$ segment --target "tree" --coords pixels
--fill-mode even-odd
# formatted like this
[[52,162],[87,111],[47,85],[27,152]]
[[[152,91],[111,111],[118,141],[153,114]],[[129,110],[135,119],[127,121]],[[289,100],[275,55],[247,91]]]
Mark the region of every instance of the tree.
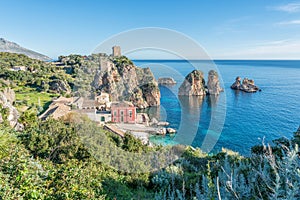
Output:
[[35,126],[29,127],[21,137],[23,138],[23,142],[25,145],[35,157],[39,157],[41,158],[48,159],[56,163],[62,163],[69,159],[73,159],[84,160],[90,157],[89,153],[84,147],[76,131],[75,124],[71,123],[66,125],[63,121],[51,119],[47,120],[39,123]]
[[31,110],[25,110],[27,111],[23,112],[19,119],[19,122],[25,126],[25,127],[32,126],[36,126],[39,121],[37,117],[36,113]]
[[11,144],[15,142],[15,140],[14,136],[10,133],[10,129],[9,128],[4,126],[5,125],[0,125],[0,159],[1,159],[6,156],[8,156],[9,149],[12,145]]
[[142,151],[142,147],[143,145],[140,140],[137,139],[129,133],[126,133],[124,138],[123,149],[128,151],[131,152],[140,152]]

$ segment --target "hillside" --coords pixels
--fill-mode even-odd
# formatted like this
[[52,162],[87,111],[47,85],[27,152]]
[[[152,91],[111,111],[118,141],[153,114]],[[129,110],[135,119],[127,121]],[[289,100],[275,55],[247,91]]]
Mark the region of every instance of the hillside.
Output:
[[[101,90],[113,93],[115,89],[127,99],[132,95],[125,96],[125,91],[129,92],[137,86],[141,86],[141,93],[136,102],[152,102],[151,94],[155,93],[157,85],[150,70],[137,68],[127,57],[110,58],[99,54],[87,56],[73,55],[59,57],[59,66],[29,58],[24,55],[1,52],[0,57],[0,199],[135,199],[184,199],[299,199],[300,169],[299,147],[300,143],[300,127],[292,139],[282,138],[272,141],[272,145],[256,145],[251,148],[251,155],[247,157],[242,156],[235,152],[226,149],[214,154],[207,154],[200,149],[182,145],[166,146],[146,146],[130,134],[126,134],[123,138],[105,130],[86,117],[72,113],[58,120],[50,118],[43,121],[37,118],[37,114],[47,107],[52,98],[59,95],[69,96],[83,91],[94,92]],[[58,81],[71,87],[67,90],[62,90],[56,87]],[[26,66],[25,70],[11,70],[18,65]],[[21,124],[17,132],[13,127]],[[121,98],[120,94],[113,98]],[[147,82],[142,85],[142,80]],[[166,160],[170,165],[165,165]]]
[[136,66],[125,56],[117,57],[111,57],[104,54],[93,54],[88,56],[75,55],[63,56],[59,56],[59,61],[64,68],[66,72],[73,76],[75,81],[74,82],[73,92],[76,92],[76,95],[87,96],[94,92],[98,93],[105,92],[110,94],[112,101],[120,101],[124,100],[132,102],[137,108],[143,108],[160,105],[160,92],[158,86],[158,84],[149,68],[140,68]]
[[15,43],[4,39],[5,38],[0,38],[0,52],[6,52],[22,54],[26,55],[31,58],[40,60],[44,61],[48,61],[52,59],[49,57],[39,53],[25,48]]

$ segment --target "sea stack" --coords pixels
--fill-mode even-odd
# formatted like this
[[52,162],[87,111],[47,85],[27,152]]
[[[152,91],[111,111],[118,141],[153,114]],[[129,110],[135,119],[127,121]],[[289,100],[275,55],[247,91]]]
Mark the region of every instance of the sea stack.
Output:
[[260,91],[262,90],[258,88],[255,84],[254,80],[246,78],[245,77],[241,83],[241,78],[239,77],[237,77],[235,82],[231,85],[231,89],[245,91],[243,92],[252,93],[259,91]]
[[186,76],[184,81],[181,85],[179,89],[178,95],[185,96],[202,96],[206,94],[205,89],[205,81],[203,76],[203,72],[199,70],[194,70]]
[[223,90],[220,86],[218,75],[218,73],[216,71],[212,70],[210,70],[208,74],[208,80],[207,84],[208,94],[213,95],[217,95],[221,93],[219,92],[223,92]]

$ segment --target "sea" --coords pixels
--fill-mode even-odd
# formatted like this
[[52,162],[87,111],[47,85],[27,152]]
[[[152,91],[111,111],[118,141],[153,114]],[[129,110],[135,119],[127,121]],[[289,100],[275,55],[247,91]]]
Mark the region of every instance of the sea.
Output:
[[[171,77],[178,83],[172,86],[160,86],[161,98],[161,105],[158,107],[152,107],[147,110],[151,118],[156,118],[161,121],[166,121],[170,123],[169,127],[176,129],[177,133],[172,135],[160,136],[151,136],[150,141],[155,144],[166,145],[183,144],[201,148],[204,152],[213,153],[219,152],[223,148],[229,149],[238,152],[243,155],[250,155],[251,149],[254,145],[271,144],[273,140],[283,137],[290,139],[298,128],[300,124],[300,61],[288,60],[216,60],[212,61],[206,60],[135,60],[134,63],[141,68],[149,67],[157,79],[161,77]],[[219,96],[191,97],[186,97],[178,96],[178,90],[186,75],[195,69],[203,71],[206,82],[209,70],[214,70],[218,72],[221,87],[225,89]],[[234,83],[237,76],[244,78],[254,79],[255,83],[262,91],[255,93],[248,93],[233,90],[229,87]]]

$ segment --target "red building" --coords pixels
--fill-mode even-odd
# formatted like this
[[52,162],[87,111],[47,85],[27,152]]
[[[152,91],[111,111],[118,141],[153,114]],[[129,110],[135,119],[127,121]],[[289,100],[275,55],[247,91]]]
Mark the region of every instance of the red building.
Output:
[[135,123],[136,121],[136,108],[132,103],[128,102],[118,102],[116,103],[112,103],[111,106],[111,116],[112,122],[119,123]]

